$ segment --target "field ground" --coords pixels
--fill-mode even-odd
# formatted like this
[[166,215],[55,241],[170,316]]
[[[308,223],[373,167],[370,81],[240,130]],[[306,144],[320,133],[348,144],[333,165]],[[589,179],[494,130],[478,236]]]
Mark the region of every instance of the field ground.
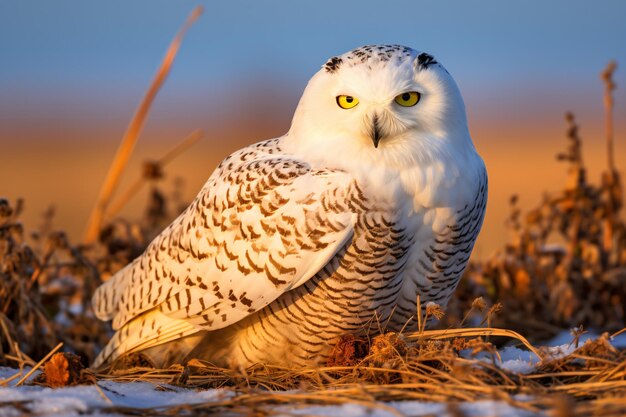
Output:
[[[577,340],[581,348],[576,349],[569,332],[563,332],[542,349],[543,363],[526,348],[506,347],[498,350],[494,357],[485,352],[473,356],[470,349],[461,351],[457,366],[464,362],[475,370],[477,378],[483,367],[500,372],[516,388],[479,383],[472,389],[457,382],[451,373],[449,381],[435,377],[419,382],[418,372],[413,368],[414,381],[407,380],[402,384],[346,384],[326,382],[326,388],[314,390],[300,388],[280,392],[269,391],[262,386],[263,382],[250,375],[247,386],[200,389],[196,387],[209,385],[211,376],[198,374],[187,378],[186,384],[174,383],[182,370],[159,373],[154,370],[136,370],[131,374],[99,378],[96,385],[83,385],[52,389],[39,385],[15,386],[19,378],[28,371],[0,367],[0,382],[9,381],[6,388],[0,389],[0,416],[16,416],[26,414],[34,416],[127,415],[207,415],[217,413],[236,416],[282,415],[289,416],[313,415],[317,416],[344,417],[369,415],[373,417],[402,416],[507,416],[511,417],[600,415],[615,416],[626,414],[626,403],[622,397],[592,402],[575,403],[558,394],[570,388],[572,393],[580,392],[579,384],[569,381],[575,374],[594,373],[593,368],[582,364],[588,359],[582,349],[598,342],[601,337],[584,334]],[[545,366],[551,361],[559,361],[559,367],[569,367],[567,357],[579,364],[579,371],[569,371],[570,375],[557,378]],[[626,349],[626,333],[611,339],[611,348]],[[552,377],[553,382],[542,390],[532,386],[534,381],[548,380]],[[601,373],[595,373],[596,384],[615,383],[615,377],[597,378]],[[328,374],[341,372],[333,369],[319,369],[318,377],[329,378]],[[441,394],[447,391],[451,401],[441,401]],[[463,394],[472,396],[472,401],[463,400]],[[593,389],[594,382],[586,382],[588,389]],[[430,383],[432,387],[422,388],[423,383]],[[29,378],[32,383],[36,374]]]

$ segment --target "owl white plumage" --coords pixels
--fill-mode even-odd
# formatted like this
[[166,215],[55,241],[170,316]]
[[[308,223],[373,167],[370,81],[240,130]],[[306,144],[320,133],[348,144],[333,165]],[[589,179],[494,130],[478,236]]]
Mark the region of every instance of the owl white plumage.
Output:
[[374,317],[397,331],[416,316],[416,298],[445,305],[464,271],[483,220],[487,196],[487,173],[469,135],[463,99],[450,74],[430,55],[397,45],[365,46],[332,58],[312,77],[298,105],[288,134],[252,145],[231,154],[216,169],[191,205],[149,245],[145,252],[99,288],[93,298],[94,311],[101,320],[112,320],[115,335],[94,362],[94,367],[107,366],[125,354],[142,352],[158,367],[196,357],[224,366],[239,367],[259,362],[297,366],[324,364],[333,345],[342,335],[364,333]]

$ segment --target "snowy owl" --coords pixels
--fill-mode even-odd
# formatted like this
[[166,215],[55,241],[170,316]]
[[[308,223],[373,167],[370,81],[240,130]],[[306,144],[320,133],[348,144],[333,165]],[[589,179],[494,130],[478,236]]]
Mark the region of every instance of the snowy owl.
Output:
[[278,364],[298,367],[323,365],[341,335],[366,333],[375,319],[397,331],[416,317],[416,298],[445,305],[459,282],[481,227],[487,199],[487,172],[470,138],[462,96],[452,77],[433,56],[399,45],[374,45],[361,47],[330,59],[310,80],[297,107],[289,131],[284,136],[254,144],[232,153],[218,166],[190,206],[148,246],[144,253],[98,288],[93,299],[94,312],[101,320],[111,320],[115,334],[94,363],[94,367],[107,366],[125,354],[141,352],[157,367],[196,358],[229,367],[244,367],[255,363]]

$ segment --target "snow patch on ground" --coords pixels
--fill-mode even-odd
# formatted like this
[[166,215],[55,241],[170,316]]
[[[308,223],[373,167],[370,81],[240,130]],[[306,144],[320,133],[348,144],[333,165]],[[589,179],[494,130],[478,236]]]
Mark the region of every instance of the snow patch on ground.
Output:
[[[107,408],[113,406],[133,408],[137,409],[216,402],[237,395],[233,392],[223,389],[195,390],[182,388],[164,384],[154,384],[146,382],[121,383],[110,381],[99,381],[98,386],[82,386],[54,389],[35,386],[25,386],[15,387],[16,379],[8,387],[0,388],[0,417],[16,417],[24,415],[23,411],[10,403],[21,402],[30,415],[52,417],[76,417],[88,414],[92,416],[112,416],[116,414],[106,412]],[[322,417],[392,417],[401,414],[418,417],[435,415],[445,417],[452,417],[456,414],[449,404],[412,401],[381,403],[376,407],[369,407],[358,404],[346,404],[335,406],[302,406],[298,407],[276,406],[275,415],[314,415]],[[459,404],[458,409],[469,417],[488,416],[495,415],[505,417],[531,417],[537,415],[513,407],[503,402],[487,401]],[[14,375],[19,370],[7,368],[0,368],[0,381]]]
[[507,346],[499,350],[499,358],[487,352],[482,352],[476,355],[472,355],[470,350],[461,351],[461,356],[467,358],[475,358],[487,363],[493,363],[501,369],[520,374],[527,374],[533,372],[540,360],[535,354],[530,351],[511,346]]
[[[113,413],[106,413],[107,408],[113,406],[134,408],[138,409],[215,402],[236,395],[231,391],[220,389],[198,390],[185,389],[164,384],[154,384],[143,382],[120,383],[109,381],[100,381],[97,386],[81,386],[56,389],[28,386],[0,388],[0,417],[23,416],[23,411],[9,404],[21,401],[31,415],[51,417],[77,417],[86,414],[93,416],[113,416]],[[314,415],[324,417],[395,417],[399,413],[416,417],[437,415],[454,417],[455,413],[450,404],[412,401],[381,403],[376,407],[370,407],[358,404],[345,404],[337,406],[304,406],[298,407],[276,406],[275,415]],[[480,416],[495,415],[503,417],[529,417],[537,415],[512,407],[504,402],[488,401],[459,404],[457,408],[467,416]],[[0,373],[3,377],[10,376],[17,371],[3,368]]]
[[[349,404],[338,406],[310,406],[295,410],[282,407],[277,410],[277,415],[281,415],[281,411],[289,415],[297,415],[337,417],[397,417],[398,414],[415,417],[429,417],[433,416],[446,417],[453,417],[458,414],[451,404],[432,403],[413,401],[382,403],[380,408],[369,408],[361,405]],[[457,410],[467,417],[497,416],[502,417],[533,417],[543,415],[515,408],[503,402],[493,401],[478,401],[476,402],[459,404]]]
[[[122,383],[110,381],[99,381],[97,385],[68,387],[58,389],[46,388],[38,386],[27,386],[0,388],[0,417],[24,415],[14,408],[1,405],[3,403],[24,402],[28,410],[34,415],[49,416],[79,416],[90,410],[96,410],[112,406],[135,408],[145,408],[164,407],[187,404],[207,403],[222,400],[235,394],[227,390],[222,389],[200,390],[187,389],[164,384],[154,384],[146,382],[140,382]],[[18,372],[16,369],[0,368],[0,378],[6,378]],[[16,384],[17,379],[11,383]]]
[[[570,332],[566,331],[563,331],[549,342],[547,345],[552,346],[565,345],[569,345],[572,341],[573,338]],[[626,332],[620,334],[613,338],[609,339],[612,345],[618,349],[622,349],[626,348]],[[594,332],[585,333],[579,337],[579,345],[580,346],[590,340],[594,340],[599,338],[600,334]]]
[[[527,350],[512,346],[507,346],[498,351],[501,360],[486,352],[482,352],[472,357],[470,349],[461,352],[461,356],[468,358],[470,357],[475,358],[488,363],[493,363],[501,369],[520,374],[528,374],[533,372],[540,361],[536,355]],[[546,344],[545,350],[553,360],[569,355],[576,350],[576,346],[573,342],[573,335],[568,331],[563,331]],[[614,338],[609,339],[612,345],[618,349],[622,349],[626,348],[626,331]],[[581,335],[578,344],[579,348],[589,341],[597,340],[601,335],[592,332]]]

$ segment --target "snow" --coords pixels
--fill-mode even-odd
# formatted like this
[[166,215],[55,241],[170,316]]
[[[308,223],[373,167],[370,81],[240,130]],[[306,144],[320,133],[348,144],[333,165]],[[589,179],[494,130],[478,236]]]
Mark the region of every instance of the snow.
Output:
[[[532,372],[540,361],[540,359],[530,351],[511,346],[507,346],[498,351],[501,361],[496,358],[495,365],[501,369],[520,374],[528,374]],[[577,347],[572,343],[573,337],[569,331],[563,331],[546,344],[546,350],[552,359],[556,359],[571,354]],[[462,357],[473,357],[488,363],[492,363],[494,359],[489,353],[482,352],[475,356],[471,356],[471,350],[465,350],[461,352]],[[611,344],[618,349],[622,349],[626,348],[626,332],[625,332],[610,340]],[[578,347],[582,346],[589,341],[595,340],[601,336],[596,333],[591,332],[580,335]]]
[[500,351],[500,356],[503,361],[499,364],[500,368],[512,372],[522,374],[528,374],[532,372],[539,361],[539,358],[531,352],[514,347],[506,347]]
[[[296,410],[283,407],[277,408],[277,416],[282,410],[292,416],[297,415],[339,417],[360,417],[364,416],[375,417],[397,417],[398,414],[417,417],[429,417],[433,416],[450,417],[457,415],[449,404],[410,401],[392,402],[384,404],[385,408],[369,408],[361,405],[349,404],[338,406],[308,406]],[[532,417],[542,415],[515,408],[503,402],[493,401],[475,401],[477,402],[458,404],[458,410],[466,417],[492,416],[507,417]],[[390,407],[393,411],[386,408]]]
[[[33,415],[50,416],[79,416],[90,410],[96,410],[112,406],[135,408],[148,408],[212,402],[222,400],[234,394],[230,391],[221,389],[203,390],[194,390],[177,387],[166,384],[154,384],[146,382],[140,382],[122,383],[110,381],[99,381],[97,385],[68,387],[59,389],[45,388],[37,386],[25,386],[15,387],[16,379],[11,383],[9,388],[0,388],[0,417],[23,415],[10,407],[1,407],[2,403],[19,402],[28,402],[28,409]],[[0,368],[0,378],[6,378],[19,371],[14,369]]]
[[[530,351],[511,346],[507,346],[498,351],[500,358],[495,358],[495,364],[497,366],[502,369],[512,372],[522,374],[527,374],[533,371],[540,360],[537,356]],[[494,362],[492,355],[486,352],[482,352],[472,357],[470,349],[461,351],[461,356],[467,358],[471,357],[489,363]],[[564,347],[558,346],[559,350]]]
[[[16,387],[18,377],[7,383],[2,383],[20,370],[0,367],[0,417],[23,416],[26,409],[31,415],[50,417],[73,416],[111,416],[116,414],[107,413],[107,408],[114,406],[139,409],[144,408],[165,407],[188,404],[211,403],[226,399],[239,394],[225,389],[194,390],[169,385],[144,382],[128,382],[124,383],[102,380],[97,385],[70,387],[55,389],[24,385]],[[457,414],[450,404],[429,402],[407,401],[399,402],[380,403],[377,407],[370,407],[357,403],[332,406],[275,406],[275,415],[315,415],[325,417],[353,417],[366,415],[372,417],[389,417],[401,414],[415,416],[453,416]],[[516,408],[503,402],[493,401],[477,401],[457,404],[458,411],[467,416],[480,416],[495,415],[503,417],[527,417],[543,415]],[[496,360],[496,365],[511,372],[525,374],[532,372],[540,360],[529,351],[508,345],[498,351],[502,361]],[[567,332],[563,332],[550,342],[548,350],[552,356],[559,357],[572,352],[576,348],[571,344],[572,336]],[[620,349],[626,347],[626,332],[611,340],[612,344]],[[583,334],[580,339],[580,345],[587,341],[597,338],[598,334]],[[482,353],[477,358],[491,363],[492,359],[490,355]],[[469,352],[463,351],[463,355],[468,356]],[[23,402],[18,407],[15,402]]]
[[[176,387],[165,384],[153,384],[145,382],[120,383],[109,381],[100,381],[97,386],[81,386],[56,389],[28,386],[0,388],[0,417],[23,416],[22,412],[16,408],[4,403],[23,402],[31,415],[51,417],[76,417],[86,414],[93,416],[112,416],[116,414],[106,414],[106,407],[117,406],[135,408],[147,408],[216,402],[237,394],[224,389],[195,390]],[[449,404],[412,401],[381,403],[376,408],[358,404],[346,404],[338,406],[306,406],[300,407],[276,406],[274,415],[312,415],[328,417],[395,417],[399,411],[402,415],[421,416],[454,416]],[[504,417],[528,417],[537,415],[513,407],[503,402],[491,401],[476,401],[478,402],[459,404],[459,410],[469,417],[474,416],[496,415]],[[18,371],[0,367],[0,375],[4,378]]]
[[[549,346],[568,345],[572,342],[572,337],[570,333],[566,331],[564,331],[551,340],[548,344]],[[618,349],[622,349],[626,348],[626,331],[613,338],[609,339],[612,345]],[[594,340],[601,336],[598,333],[592,332],[581,334],[579,341],[579,346],[580,346],[589,340]]]

